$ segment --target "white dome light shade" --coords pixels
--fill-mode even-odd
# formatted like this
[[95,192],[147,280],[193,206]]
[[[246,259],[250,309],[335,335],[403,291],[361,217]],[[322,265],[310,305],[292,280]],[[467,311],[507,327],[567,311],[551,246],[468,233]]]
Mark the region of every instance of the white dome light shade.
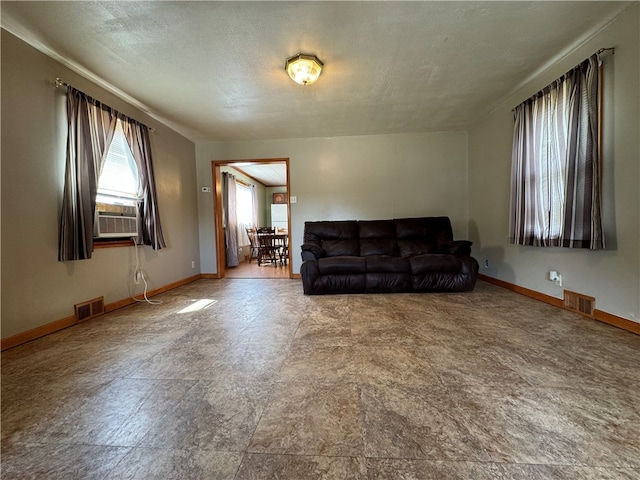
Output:
[[315,55],[309,55],[300,53],[287,59],[286,62],[285,69],[292,80],[301,85],[309,85],[316,82],[322,70],[323,64]]

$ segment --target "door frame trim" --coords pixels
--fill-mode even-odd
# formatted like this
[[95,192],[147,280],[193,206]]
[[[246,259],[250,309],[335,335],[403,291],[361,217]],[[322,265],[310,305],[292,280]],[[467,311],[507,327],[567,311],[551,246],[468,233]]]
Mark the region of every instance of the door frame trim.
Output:
[[[225,274],[225,247],[224,230],[222,227],[222,201],[221,166],[227,166],[234,168],[234,164],[259,163],[259,164],[280,163],[285,163],[286,173],[287,204],[288,238],[288,244],[291,245],[291,212],[289,196],[290,186],[289,158],[268,158],[264,159],[248,159],[226,160],[212,160],[213,195],[214,225],[216,248],[216,256],[217,272],[218,278],[224,278]],[[291,249],[289,247],[289,257],[287,263],[289,278],[294,278],[292,274]]]

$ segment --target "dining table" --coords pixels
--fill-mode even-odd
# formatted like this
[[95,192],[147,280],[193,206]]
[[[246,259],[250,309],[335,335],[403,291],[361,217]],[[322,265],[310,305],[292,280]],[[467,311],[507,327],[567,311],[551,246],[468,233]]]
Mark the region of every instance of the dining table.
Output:
[[266,259],[272,260],[273,264],[277,264],[278,260],[282,265],[286,265],[288,261],[288,233],[268,233],[258,232],[257,235],[259,243],[259,249],[258,253],[259,259],[259,264]]

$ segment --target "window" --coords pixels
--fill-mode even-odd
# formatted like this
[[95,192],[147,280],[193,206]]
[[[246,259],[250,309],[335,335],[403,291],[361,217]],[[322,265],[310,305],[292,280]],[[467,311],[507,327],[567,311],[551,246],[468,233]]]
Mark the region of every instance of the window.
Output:
[[512,159],[510,228],[509,243],[524,245],[598,249],[605,247],[601,221],[600,191],[599,124],[600,83],[599,78],[599,56],[595,54],[531,98],[516,107]]
[[252,193],[250,187],[236,181],[237,185],[236,193],[237,203],[237,220],[239,224],[245,224],[251,227],[253,220],[253,206]]
[[239,245],[249,245],[250,241],[246,233],[246,229],[255,227],[254,222],[254,217],[253,196],[251,187],[240,182],[236,181],[236,216],[238,231]]
[[[67,85],[67,115],[68,125],[65,177],[60,223],[58,254],[58,261],[82,260],[91,258],[94,246],[96,202],[98,195],[127,200],[135,205],[137,213],[137,240],[139,244],[150,245],[155,251],[166,247],[161,227],[148,127],[72,87]],[[110,138],[116,142],[107,143]]]
[[115,133],[108,151],[99,176],[97,195],[96,202],[100,203],[134,205],[138,197],[139,187],[138,173],[132,153],[124,134],[121,122],[117,121]]
[[124,245],[129,245],[129,242],[122,244],[122,239],[129,240],[139,235],[138,206],[140,188],[138,170],[130,147],[125,136],[121,120],[117,118],[114,132],[98,176],[94,230],[94,244],[115,246]]

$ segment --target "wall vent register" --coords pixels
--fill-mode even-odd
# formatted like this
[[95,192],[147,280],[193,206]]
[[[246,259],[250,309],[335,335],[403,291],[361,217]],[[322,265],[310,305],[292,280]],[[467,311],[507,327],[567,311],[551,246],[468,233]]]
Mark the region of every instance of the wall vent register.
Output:
[[564,308],[574,312],[591,318],[595,318],[595,298],[571,291],[565,290],[564,293]]
[[78,322],[84,321],[96,317],[105,313],[104,304],[104,297],[99,297],[94,299],[74,305],[75,313]]

